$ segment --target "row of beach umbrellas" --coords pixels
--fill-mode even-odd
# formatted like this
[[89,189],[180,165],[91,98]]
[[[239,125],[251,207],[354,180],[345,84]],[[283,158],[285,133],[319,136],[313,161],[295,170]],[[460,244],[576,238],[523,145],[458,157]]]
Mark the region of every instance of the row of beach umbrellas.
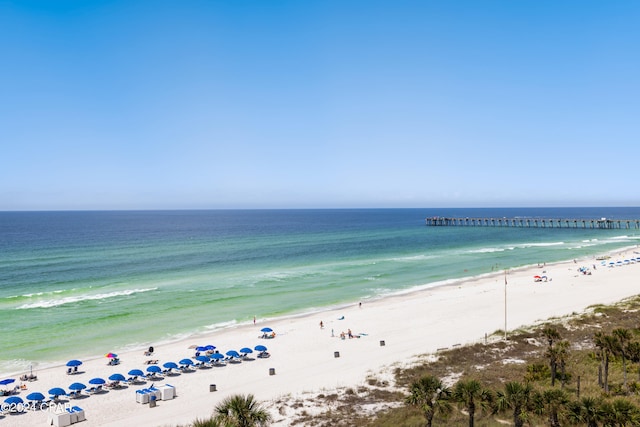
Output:
[[[225,353],[227,357],[240,358],[244,355],[253,353],[253,351],[266,352],[268,348],[263,345],[256,345],[253,350],[250,347],[243,347],[239,351],[230,350]],[[179,365],[174,362],[167,362],[162,365],[166,369],[178,369],[182,366],[190,366],[195,364],[190,358],[186,358],[179,361]],[[198,361],[204,363],[214,360],[220,360],[226,357],[220,353],[214,353],[209,355],[199,355],[194,358]],[[33,392],[26,396],[27,400],[35,402],[41,402],[47,399],[41,392]],[[49,395],[55,398],[68,394],[62,387],[54,387],[48,391]],[[74,382],[67,388],[74,392],[78,392],[87,388],[85,384],[78,382]],[[3,401],[8,404],[23,404],[24,400],[18,396],[10,396]],[[99,377],[88,380],[89,385],[100,386],[106,384],[106,380]],[[119,373],[114,373],[107,378],[111,381],[126,381],[126,377]],[[144,377],[146,373],[139,369],[133,369],[128,372],[128,375],[136,377]],[[211,344],[204,346],[198,346],[194,349],[199,352],[206,351],[212,351],[217,348]],[[162,372],[162,369],[156,365],[151,365],[145,370],[149,373],[153,374]],[[67,362],[66,366],[75,368],[82,365],[82,361],[74,359]],[[0,385],[5,386],[14,383],[16,379],[8,378],[0,381]],[[108,358],[117,358],[117,354],[111,352],[104,355]],[[266,333],[272,332],[271,328],[264,328],[260,331]]]

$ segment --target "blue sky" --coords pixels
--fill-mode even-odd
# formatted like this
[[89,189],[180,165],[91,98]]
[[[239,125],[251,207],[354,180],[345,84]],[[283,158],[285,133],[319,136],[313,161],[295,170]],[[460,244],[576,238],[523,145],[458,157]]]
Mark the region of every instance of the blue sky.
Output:
[[311,1],[18,1],[0,0],[0,142],[0,210],[117,209],[574,206],[640,206],[637,184],[640,145],[640,1]]

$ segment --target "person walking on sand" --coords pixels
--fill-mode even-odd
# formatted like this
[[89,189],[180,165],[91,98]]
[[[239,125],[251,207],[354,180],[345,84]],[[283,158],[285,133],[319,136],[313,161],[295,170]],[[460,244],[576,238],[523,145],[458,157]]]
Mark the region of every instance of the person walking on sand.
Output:
[[323,326],[323,322],[321,319],[320,324],[320,328],[323,329],[324,325]]

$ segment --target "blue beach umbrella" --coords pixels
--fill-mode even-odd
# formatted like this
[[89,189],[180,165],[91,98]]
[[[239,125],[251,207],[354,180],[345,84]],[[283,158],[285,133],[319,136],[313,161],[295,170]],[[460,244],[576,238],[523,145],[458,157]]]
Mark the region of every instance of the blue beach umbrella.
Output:
[[198,352],[208,351],[206,350],[208,350],[206,346],[199,346],[194,349]]
[[38,392],[33,392],[26,396],[27,401],[28,400],[35,401],[41,401],[45,400],[45,396],[42,393]]
[[146,368],[147,372],[154,373],[158,373],[162,372],[162,370],[159,366],[155,365],[152,365]]
[[261,329],[261,332],[266,333],[273,332],[273,330],[272,329],[268,327],[265,327]]
[[240,354],[236,351],[234,350],[230,350],[226,352],[226,355],[235,358],[240,358]]
[[97,385],[102,385],[106,383],[106,382],[104,379],[100,378],[96,377],[98,378],[94,378],[88,381],[90,383],[88,384]]
[[15,382],[15,379],[5,379],[0,381],[0,385],[7,385],[12,383]]
[[216,350],[216,346],[209,344],[205,346],[206,351]]
[[118,373],[115,373],[110,376],[107,378],[111,381],[124,381],[126,380],[124,376],[123,375]]
[[267,351],[267,347],[263,345],[257,345],[253,348],[257,351]]
[[240,353],[244,353],[246,354],[253,353],[253,350],[251,348],[245,347],[239,350]]
[[128,375],[135,376],[143,376],[145,375],[143,371],[139,369],[133,369],[128,372]]
[[86,388],[86,385],[85,385],[81,383],[77,382],[70,385],[69,388],[71,390],[77,391],[82,390]]
[[172,362],[167,362],[163,364],[163,367],[167,369],[178,369],[178,365],[176,363]]
[[58,396],[65,395],[67,394],[65,390],[59,387],[54,387],[48,391],[49,394],[53,396]]
[[215,353],[210,356],[212,360],[213,359],[217,360],[224,359],[224,357],[223,355],[219,353]]
[[66,366],[71,367],[76,367],[82,365],[82,362],[74,359],[67,362]]
[[10,405],[12,405],[21,404],[25,402],[18,396],[11,396],[4,400],[4,402]]
[[210,359],[208,356],[201,355],[196,357],[196,361],[197,360],[205,363],[211,360]]
[[180,365],[184,365],[189,366],[193,365],[193,361],[190,359],[186,358],[179,361]]

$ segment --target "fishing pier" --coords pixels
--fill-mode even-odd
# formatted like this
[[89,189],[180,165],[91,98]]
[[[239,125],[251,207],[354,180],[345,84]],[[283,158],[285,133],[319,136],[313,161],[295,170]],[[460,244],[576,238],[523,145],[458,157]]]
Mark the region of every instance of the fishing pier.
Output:
[[508,227],[531,228],[558,228],[607,229],[640,229],[640,219],[609,219],[605,218],[595,219],[582,219],[530,218],[524,217],[508,218],[504,217],[500,218],[485,217],[471,218],[467,217],[463,218],[434,216],[436,217],[426,217],[425,222],[427,226],[452,226],[475,227]]

